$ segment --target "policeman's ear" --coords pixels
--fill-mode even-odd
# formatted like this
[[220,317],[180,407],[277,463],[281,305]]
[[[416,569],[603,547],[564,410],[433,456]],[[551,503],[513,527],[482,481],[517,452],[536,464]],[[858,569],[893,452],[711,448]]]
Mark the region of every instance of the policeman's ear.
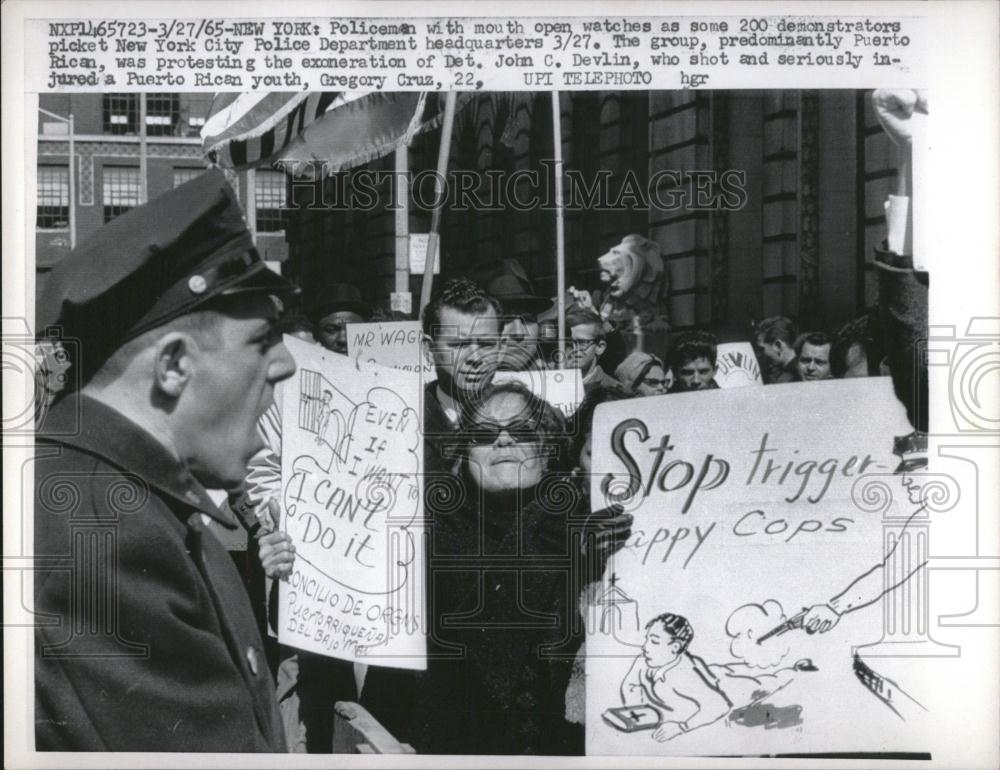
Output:
[[158,340],[155,347],[154,372],[155,385],[158,391],[171,398],[179,398],[193,376],[195,357],[199,347],[192,336],[182,332],[172,332],[165,335]]

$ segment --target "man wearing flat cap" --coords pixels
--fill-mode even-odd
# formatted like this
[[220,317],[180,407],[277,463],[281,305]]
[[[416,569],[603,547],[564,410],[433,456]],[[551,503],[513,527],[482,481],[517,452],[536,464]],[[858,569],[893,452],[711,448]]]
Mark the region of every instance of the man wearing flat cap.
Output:
[[221,172],[211,171],[108,224],[56,266],[38,303],[40,337],[56,326],[66,340],[76,339],[79,390],[61,394],[38,429],[35,489],[36,741],[37,750],[100,751],[277,752],[285,749],[270,676],[253,613],[238,571],[209,525],[235,529],[236,520],[213,503],[205,489],[231,489],[243,481],[247,461],[262,445],[256,422],[271,402],[274,384],[294,374],[294,365],[277,328],[282,304],[295,288],[265,266],[254,246],[233,193]]

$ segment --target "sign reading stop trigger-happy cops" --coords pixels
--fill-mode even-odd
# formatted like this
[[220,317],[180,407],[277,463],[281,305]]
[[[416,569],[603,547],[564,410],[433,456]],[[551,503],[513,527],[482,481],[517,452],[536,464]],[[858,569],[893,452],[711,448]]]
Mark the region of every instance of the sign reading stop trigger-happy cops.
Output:
[[[905,722],[871,695],[886,693],[853,659],[852,650],[868,650],[883,637],[883,594],[896,590],[894,601],[906,601],[917,586],[924,535],[907,522],[918,508],[905,489],[914,482],[895,474],[894,438],[912,430],[887,378],[864,378],[664,395],[602,404],[594,415],[591,503],[594,510],[617,502],[635,517],[627,541],[612,558],[587,614],[586,709],[588,754],[771,754],[797,752],[864,751],[886,746],[920,748],[922,729],[917,722]],[[918,692],[922,682],[915,672],[894,684]],[[810,612],[816,627],[802,630]]]
[[422,445],[419,414],[409,405],[419,403],[419,374],[371,365],[360,368],[354,360],[327,352],[321,347],[286,337],[286,344],[297,362],[295,377],[283,384],[281,528],[291,536],[297,551],[292,575],[281,583],[279,598],[279,639],[282,643],[332,657],[398,667],[424,668],[425,642],[423,634]]

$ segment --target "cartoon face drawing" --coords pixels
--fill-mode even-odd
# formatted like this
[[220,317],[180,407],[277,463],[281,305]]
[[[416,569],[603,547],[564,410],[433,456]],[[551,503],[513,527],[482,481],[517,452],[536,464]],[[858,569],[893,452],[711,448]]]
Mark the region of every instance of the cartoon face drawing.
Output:
[[651,668],[657,668],[668,665],[676,661],[682,650],[683,644],[679,641],[659,623],[654,623],[647,630],[645,639],[642,648],[642,653],[647,665]]

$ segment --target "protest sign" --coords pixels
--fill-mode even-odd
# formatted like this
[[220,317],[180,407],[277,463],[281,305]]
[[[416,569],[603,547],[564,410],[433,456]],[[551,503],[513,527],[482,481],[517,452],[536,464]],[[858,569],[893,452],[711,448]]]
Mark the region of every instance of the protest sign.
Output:
[[751,385],[762,385],[763,381],[758,361],[752,345],[748,342],[720,343],[717,349],[717,369],[715,380],[721,388],[733,388]]
[[[918,692],[924,680],[920,667],[895,666],[889,684],[851,654],[882,639],[883,597],[890,591],[912,604],[921,579],[908,580],[927,557],[927,545],[907,518],[923,510],[895,474],[894,437],[911,431],[886,377],[659,396],[600,405],[595,416],[591,493],[594,509],[616,500],[635,516],[630,538],[609,563],[595,601],[587,609],[587,751],[591,754],[772,754],[811,751],[880,751],[920,747],[919,721],[903,722],[884,700]],[[926,632],[926,609],[919,609],[904,621],[908,630]],[[818,618],[816,634],[806,633],[805,624]]]
[[557,369],[553,370],[499,371],[495,373],[493,382],[517,381],[529,388],[533,393],[561,411],[564,416],[568,418],[577,410],[585,394],[579,369]]
[[419,374],[371,365],[359,368],[356,361],[286,336],[285,342],[297,363],[296,375],[282,384],[282,458],[281,528],[291,536],[297,553],[291,578],[279,585],[279,640],[284,644],[338,658],[406,668],[425,668],[425,640],[422,632],[424,583],[422,543],[422,442],[419,415],[410,405],[419,403]]
[[348,355],[351,359],[410,372],[419,372],[424,383],[436,379],[435,368],[423,353],[421,325],[419,321],[401,321],[395,322],[361,323],[348,325]]
[[[409,237],[409,258],[410,272],[415,275],[423,274],[426,268],[427,253],[429,245],[430,234],[425,233],[411,233]],[[435,251],[433,263],[434,267],[433,271],[435,275],[440,274],[440,244],[438,243]]]

